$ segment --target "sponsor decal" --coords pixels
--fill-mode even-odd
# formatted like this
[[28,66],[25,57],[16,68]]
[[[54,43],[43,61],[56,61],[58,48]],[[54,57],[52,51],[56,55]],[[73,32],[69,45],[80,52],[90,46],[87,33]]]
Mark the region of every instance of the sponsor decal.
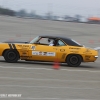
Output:
[[25,48],[29,47],[29,45],[17,45],[20,47],[24,47]]
[[55,56],[55,52],[46,52],[36,51],[32,51],[32,55],[36,55],[39,56],[37,55],[44,56]]
[[28,59],[30,57],[28,56],[20,56],[22,60],[23,59]]
[[87,60],[91,60],[90,59],[91,56],[87,56],[89,55],[85,56],[86,61]]
[[69,51],[72,53],[78,53],[80,51]]
[[32,51],[32,55],[39,55],[39,51]]
[[35,46],[31,46],[31,49],[34,50],[35,50]]
[[27,53],[25,52],[21,53],[24,55],[27,55]]
[[66,57],[66,53],[63,53],[62,58],[63,59]]
[[82,53],[88,54],[92,54],[91,50],[88,49],[84,52]]
[[19,45],[17,46],[22,47],[22,45]]
[[90,50],[88,49],[84,52],[90,52]]
[[23,50],[27,50],[29,47],[29,45],[17,45]]
[[61,52],[64,52],[66,50],[64,49],[60,49]]
[[47,56],[55,56],[55,52],[47,52]]
[[20,52],[28,52],[28,50],[20,50]]
[[29,47],[29,45],[23,45],[23,47]]
[[28,51],[24,50],[19,51],[21,52],[21,56],[28,56]]
[[42,53],[40,50],[39,55],[43,55],[43,51]]
[[23,49],[25,50],[29,48],[29,46],[27,45],[23,45],[22,48]]
[[47,55],[47,52],[43,52],[43,55]]
[[74,48],[70,47],[69,49],[76,49],[77,50],[82,48]]

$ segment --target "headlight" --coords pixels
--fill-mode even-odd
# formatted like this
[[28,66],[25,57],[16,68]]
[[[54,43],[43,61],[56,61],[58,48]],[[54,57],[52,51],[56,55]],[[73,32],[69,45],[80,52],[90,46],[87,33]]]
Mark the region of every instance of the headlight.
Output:
[[98,56],[95,56],[93,57],[98,58]]

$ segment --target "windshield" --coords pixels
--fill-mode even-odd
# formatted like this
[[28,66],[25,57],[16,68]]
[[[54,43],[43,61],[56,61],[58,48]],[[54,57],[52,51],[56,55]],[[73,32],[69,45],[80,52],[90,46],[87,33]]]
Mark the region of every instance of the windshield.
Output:
[[72,41],[81,46],[83,46],[81,44],[76,41],[72,39],[71,38]]
[[40,37],[38,36],[36,37],[32,40],[31,39],[30,43],[34,43],[38,41]]

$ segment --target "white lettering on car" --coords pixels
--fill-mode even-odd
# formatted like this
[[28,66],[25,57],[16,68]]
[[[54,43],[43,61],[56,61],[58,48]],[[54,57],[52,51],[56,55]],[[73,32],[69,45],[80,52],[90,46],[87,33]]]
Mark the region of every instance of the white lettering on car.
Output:
[[54,52],[46,52],[36,51],[32,51],[32,55],[36,55],[39,56],[37,55],[44,56],[55,56],[57,54]]

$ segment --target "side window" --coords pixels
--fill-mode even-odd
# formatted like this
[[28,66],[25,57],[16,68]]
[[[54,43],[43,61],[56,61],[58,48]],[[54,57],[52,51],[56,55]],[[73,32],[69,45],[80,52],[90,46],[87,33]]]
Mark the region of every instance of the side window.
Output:
[[39,41],[39,43],[44,45],[48,45],[48,38],[41,38]]
[[57,46],[65,46],[65,43],[63,41],[59,40],[58,41]]

